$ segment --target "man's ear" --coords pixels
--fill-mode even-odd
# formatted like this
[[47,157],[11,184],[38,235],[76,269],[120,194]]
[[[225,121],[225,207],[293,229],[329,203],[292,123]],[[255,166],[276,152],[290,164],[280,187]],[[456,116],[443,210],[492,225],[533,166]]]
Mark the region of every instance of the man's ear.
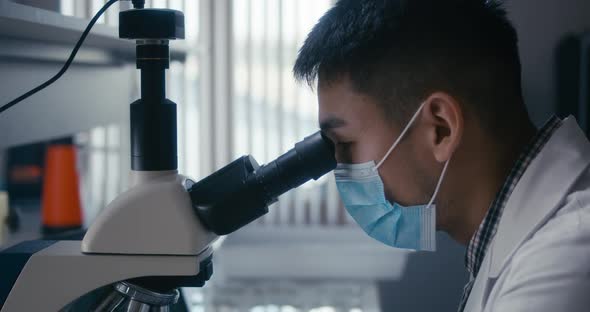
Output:
[[450,159],[452,155],[457,148],[461,140],[464,129],[464,125],[463,112],[457,100],[446,93],[442,92],[437,92],[430,95],[425,101],[422,115],[423,121],[428,125],[431,130],[428,134],[429,145],[431,144],[435,159],[439,162],[443,163]]

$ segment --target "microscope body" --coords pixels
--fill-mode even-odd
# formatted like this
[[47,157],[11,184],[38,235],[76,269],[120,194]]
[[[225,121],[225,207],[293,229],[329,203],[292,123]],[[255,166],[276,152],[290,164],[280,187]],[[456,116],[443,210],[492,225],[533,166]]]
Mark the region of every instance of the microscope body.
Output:
[[0,311],[67,311],[69,305],[77,299],[98,288],[113,284],[114,290],[91,309],[98,311],[116,311],[118,307],[164,310],[178,299],[178,286],[202,286],[212,275],[212,244],[218,236],[202,226],[195,212],[187,186],[195,184],[177,172],[176,130],[176,104],[165,97],[165,71],[169,66],[169,40],[184,38],[184,15],[178,11],[162,9],[147,9],[141,8],[120,12],[120,38],[136,39],[137,66],[141,71],[141,98],[131,104],[131,159],[130,188],[107,206],[92,224],[81,241],[31,241],[9,248],[0,254],[6,278],[0,284]]

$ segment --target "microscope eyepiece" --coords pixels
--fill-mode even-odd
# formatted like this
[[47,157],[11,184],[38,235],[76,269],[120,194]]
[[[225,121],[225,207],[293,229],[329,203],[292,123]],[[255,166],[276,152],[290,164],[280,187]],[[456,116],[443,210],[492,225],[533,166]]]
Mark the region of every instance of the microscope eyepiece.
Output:
[[336,161],[334,157],[334,146],[331,141],[323,136],[320,131],[295,144],[294,148],[266,165],[261,166],[250,156],[243,156],[221,169],[190,187],[189,191],[193,205],[202,223],[210,230],[219,235],[226,235],[242,227],[267,213],[269,205],[277,201],[278,196],[312,179],[317,179],[336,168]]
[[299,186],[312,179],[316,180],[328,172],[335,168],[334,151],[334,146],[330,141],[322,136],[321,132],[317,132],[300,142],[296,143],[294,148],[289,151],[268,164],[261,167],[255,172],[255,176],[259,184],[264,186],[264,190],[269,200],[274,198],[273,202],[276,201],[276,197],[290,190]]

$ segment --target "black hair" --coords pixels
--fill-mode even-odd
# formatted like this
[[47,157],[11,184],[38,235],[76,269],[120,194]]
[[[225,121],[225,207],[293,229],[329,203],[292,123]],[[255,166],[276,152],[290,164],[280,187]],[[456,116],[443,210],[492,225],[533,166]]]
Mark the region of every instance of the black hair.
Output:
[[509,20],[501,2],[489,0],[341,0],[322,17],[309,34],[299,52],[294,68],[295,77],[313,86],[318,79],[320,83],[331,83],[345,76],[349,78],[355,91],[374,97],[394,120],[405,122],[423,100],[437,90],[446,92],[466,104],[464,108],[472,110],[490,127],[498,127],[497,123],[511,113],[526,113],[521,93],[521,72],[516,30]]

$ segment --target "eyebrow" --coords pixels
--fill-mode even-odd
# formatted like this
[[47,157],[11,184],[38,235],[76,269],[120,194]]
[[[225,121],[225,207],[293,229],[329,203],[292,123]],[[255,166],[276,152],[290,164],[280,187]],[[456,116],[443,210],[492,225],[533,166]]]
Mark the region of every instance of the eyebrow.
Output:
[[327,131],[347,125],[347,121],[334,117],[330,117],[320,122],[320,128],[323,132]]

